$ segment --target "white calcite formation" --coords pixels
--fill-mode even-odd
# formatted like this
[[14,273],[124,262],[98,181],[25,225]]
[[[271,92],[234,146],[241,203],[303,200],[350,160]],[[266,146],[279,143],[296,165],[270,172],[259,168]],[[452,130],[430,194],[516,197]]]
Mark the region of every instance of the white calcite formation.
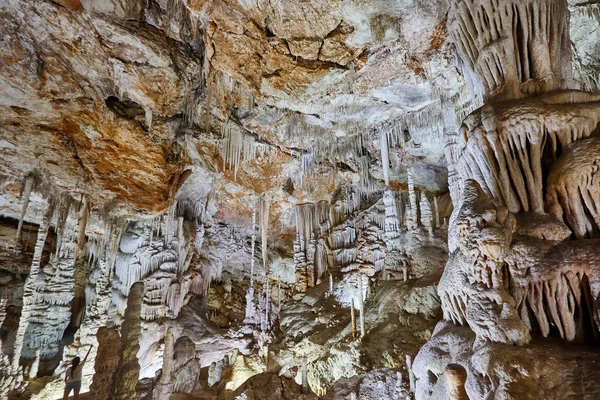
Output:
[[[420,378],[416,397],[440,398],[444,390],[449,398],[486,398],[490,393],[511,398],[494,368],[504,368],[505,362],[482,357],[491,342],[522,345],[530,343],[532,335],[555,336],[580,343],[597,339],[597,272],[600,247],[594,237],[597,230],[596,134],[600,116],[600,105],[597,94],[573,90],[567,3],[562,1],[453,2],[449,29],[458,47],[463,66],[485,104],[465,119],[447,159],[459,175],[460,199],[451,220],[451,253],[438,289],[445,319],[459,325],[468,326],[474,334],[473,350],[469,350],[448,336],[450,328],[438,327],[438,336],[444,343],[434,340],[421,351],[415,369]],[[461,364],[447,367],[443,380],[433,357],[444,348],[450,348],[452,362]],[[488,371],[463,388],[465,375],[464,362],[476,369]],[[555,398],[563,398],[577,392],[576,388],[563,388]],[[448,388],[440,388],[445,379]],[[490,387],[486,380],[497,382]]]

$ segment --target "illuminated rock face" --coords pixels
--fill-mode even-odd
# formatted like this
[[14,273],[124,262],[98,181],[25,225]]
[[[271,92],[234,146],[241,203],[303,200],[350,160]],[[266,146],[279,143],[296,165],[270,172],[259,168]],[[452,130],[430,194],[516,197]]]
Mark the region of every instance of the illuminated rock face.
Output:
[[[566,3],[561,1],[518,4],[509,1],[476,4],[467,0],[454,3],[451,29],[461,50],[461,56],[477,73],[475,78],[487,88],[486,104],[466,119],[461,129],[452,160],[462,178],[462,206],[456,209],[456,234],[459,238],[459,254],[451,257],[442,291],[447,297],[444,308],[448,317],[459,323],[468,323],[483,338],[495,341],[525,343],[530,341],[524,325],[533,330],[537,324],[543,336],[549,335],[551,325],[556,326],[561,337],[571,341],[583,336],[581,319],[587,303],[596,297],[594,242],[560,243],[513,237],[516,223],[511,213],[550,214],[568,226],[577,238],[592,237],[598,228],[596,221],[597,185],[595,174],[596,152],[595,139],[600,120],[600,98],[594,94],[564,89],[563,84],[570,76],[569,38],[565,30],[568,25]],[[494,337],[502,328],[523,330],[516,338],[509,335]],[[485,317],[491,312],[472,308],[497,308],[497,318]],[[551,262],[553,252],[562,253],[564,263]],[[452,276],[461,271],[470,283],[457,286],[462,278]],[[584,294],[588,280],[592,290],[590,300]],[[537,220],[521,218],[519,222],[533,225]],[[540,83],[533,91],[527,91],[526,85]],[[490,20],[489,26],[477,25],[484,20]],[[473,297],[463,292],[475,288]],[[486,325],[482,332],[474,326]],[[455,290],[463,293],[457,297],[452,294]],[[530,321],[529,314],[535,315],[535,321]]]
[[[475,335],[473,350],[468,350],[462,342],[451,343],[452,329],[440,329],[417,359],[418,390],[420,396],[437,398],[446,390],[450,398],[462,398],[453,371],[442,378],[434,354],[444,348],[452,350],[448,363],[466,364],[473,370],[504,368],[504,362],[481,358],[481,352],[491,352],[490,343],[527,345],[534,335],[557,336],[570,342],[597,341],[600,253],[597,236],[598,228],[597,136],[600,119],[600,98],[597,94],[573,90],[567,1],[491,1],[473,2],[460,0],[452,5],[449,29],[459,50],[461,58],[485,104],[465,119],[449,152],[449,161],[457,171],[460,200],[454,211],[450,235],[454,237],[450,256],[438,289],[445,320],[468,327]],[[485,378],[474,378],[483,385],[483,391],[467,386],[470,398],[505,393],[508,380],[519,379],[518,374],[502,377],[487,374],[499,384],[495,388],[486,386]],[[567,379],[557,398],[578,392]],[[443,390],[437,378],[449,384]]]
[[572,65],[571,47],[569,40],[569,14],[567,1],[559,0],[528,0],[523,2],[501,1],[483,1],[466,0],[452,2],[449,20],[449,30],[467,70],[471,75],[474,85],[481,88],[485,101],[501,99],[505,100],[529,97],[559,89],[568,88],[571,83]]

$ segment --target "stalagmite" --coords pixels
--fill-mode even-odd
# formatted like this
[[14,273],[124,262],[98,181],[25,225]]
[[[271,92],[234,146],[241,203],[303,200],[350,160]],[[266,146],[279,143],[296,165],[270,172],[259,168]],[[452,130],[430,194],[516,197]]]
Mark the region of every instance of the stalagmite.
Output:
[[34,379],[37,377],[40,361],[40,351],[38,348],[35,353],[35,357],[33,361],[29,370],[29,374],[28,375],[29,379]]
[[387,189],[384,193],[383,200],[385,207],[385,223],[384,227],[386,240],[386,245],[389,251],[393,250],[396,246],[393,240],[399,237],[402,225],[398,210],[398,207],[394,193],[391,189]]
[[302,392],[303,394],[307,394],[310,392],[308,382],[308,360],[305,356],[302,360],[301,375],[302,373]]
[[436,228],[440,228],[440,218],[438,201],[438,197],[436,194],[434,197],[434,204],[435,222],[435,226]]
[[355,315],[354,298],[352,298],[351,301],[351,325],[352,337],[353,339],[356,338],[356,324]]
[[364,305],[364,300],[363,296],[364,296],[363,288],[362,275],[359,275],[359,308],[360,330],[360,336],[362,339],[365,335],[365,326]]
[[427,230],[430,240],[434,239],[433,238],[433,230],[432,217],[431,206],[429,201],[425,193],[421,194],[420,208],[421,214],[421,225]]
[[256,200],[253,205],[252,219],[252,223],[251,227],[252,231],[251,238],[251,249],[250,272],[250,285],[247,290],[246,295],[246,306],[245,317],[244,321],[247,323],[255,322],[256,314],[255,294],[254,289],[254,270],[255,262],[256,228],[257,202]]
[[173,384],[172,375],[174,351],[174,338],[172,330],[170,326],[167,330],[164,340],[164,347],[162,369],[158,384],[156,390],[156,400],[169,400],[173,391]]
[[331,272],[329,275],[329,287],[328,296],[332,296],[333,294],[333,278]]
[[163,360],[162,371],[160,379],[161,383],[165,384],[170,382],[171,378],[170,374],[171,374],[173,358],[174,354],[174,338],[171,326],[167,330],[164,341],[164,347]]
[[467,378],[467,373],[464,367],[460,365],[456,364],[449,364],[444,371],[444,374],[446,378],[446,384],[448,392],[448,400],[469,400],[465,387],[465,385]]
[[410,211],[410,216],[412,224],[411,223],[412,229],[416,229],[418,226],[418,213],[419,215],[418,209],[417,202],[412,173],[413,172],[409,169],[407,173],[408,175],[408,187],[409,191]]
[[97,400],[111,400],[111,391],[114,386],[114,381],[116,377],[117,368],[119,364],[119,357],[118,353],[121,340],[119,333],[115,328],[100,327],[97,331],[96,335],[98,343],[98,348],[94,364],[95,371],[90,389],[90,398]]
[[251,248],[250,283],[250,287],[254,287],[254,277],[255,255],[256,233],[256,216],[257,212],[256,207],[256,201],[253,206],[252,219],[252,225],[251,230],[252,228],[251,243]]
[[135,397],[135,389],[140,373],[140,366],[137,356],[140,346],[139,342],[141,333],[141,312],[144,288],[144,283],[138,282],[132,286],[127,299],[127,307],[125,311],[124,320],[121,329],[121,342],[117,353],[119,360],[114,385],[111,391],[111,399],[120,400],[128,400]]
[[74,326],[80,326],[85,310],[86,302],[85,293],[88,268],[85,263],[86,228],[90,212],[90,201],[84,196],[82,196],[83,207],[81,207],[81,212],[79,216],[79,221],[77,241],[77,249],[75,253],[75,274],[74,272],[75,282],[74,295],[71,307],[72,316],[73,314],[71,325]]
[[409,378],[409,384],[410,392],[413,393],[415,392],[415,378],[414,374],[412,370],[412,360],[411,356],[407,354],[405,359],[406,361],[406,365],[407,371]]
[[[225,370],[229,365],[229,359],[226,354],[224,358],[214,362],[209,366],[208,371],[208,385],[211,387],[217,384],[223,380]],[[261,349],[261,353],[262,351],[265,349]]]
[[31,193],[33,186],[33,176],[26,176],[25,183],[22,197],[23,203],[22,207],[16,235],[16,242],[19,243],[21,242],[21,237],[23,224],[30,198]]
[[263,331],[266,331],[270,329],[270,309],[271,299],[270,286],[268,278],[266,278],[265,281],[265,290],[264,288],[265,301],[264,320]]
[[[1,297],[0,295],[0,328],[2,325],[7,315],[8,297],[7,299],[6,295],[2,295]],[[2,344],[2,338],[0,338],[0,347]]]

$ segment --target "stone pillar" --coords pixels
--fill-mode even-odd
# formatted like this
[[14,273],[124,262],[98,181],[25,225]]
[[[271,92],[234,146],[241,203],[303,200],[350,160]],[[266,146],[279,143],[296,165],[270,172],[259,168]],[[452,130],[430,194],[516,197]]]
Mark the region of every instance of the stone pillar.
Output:
[[115,374],[119,364],[119,360],[118,351],[120,346],[121,340],[120,336],[117,330],[113,328],[102,327],[98,329],[96,336],[98,343],[98,348],[94,364],[95,371],[90,389],[90,398],[98,400],[110,400],[111,390],[114,384]]
[[174,339],[171,326],[167,330],[164,340],[163,365],[157,389],[157,394],[156,396],[157,400],[169,400],[173,390],[173,384],[171,378],[173,358],[174,356]]
[[307,371],[308,365],[308,360],[305,356],[302,360],[302,392],[303,394],[307,394],[310,392],[309,388]]
[[127,306],[124,317],[124,321],[121,328],[121,342],[117,353],[119,361],[114,385],[111,392],[111,399],[118,400],[127,400],[134,399],[136,394],[136,386],[139,379],[140,367],[137,355],[140,347],[139,342],[141,334],[141,310],[143,298],[144,284],[141,282],[136,282],[131,288],[127,301]]
[[430,240],[433,239],[433,230],[431,205],[426,195],[422,191],[421,196],[420,204],[421,214],[421,224],[428,232]]
[[38,348],[35,353],[35,357],[31,365],[28,375],[29,379],[35,379],[37,376],[38,371],[40,362],[40,351]]

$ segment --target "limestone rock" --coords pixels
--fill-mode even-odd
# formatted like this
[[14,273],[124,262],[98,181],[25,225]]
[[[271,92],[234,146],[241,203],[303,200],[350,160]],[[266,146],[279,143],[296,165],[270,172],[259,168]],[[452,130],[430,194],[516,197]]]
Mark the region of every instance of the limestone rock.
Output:
[[288,379],[279,377],[275,373],[258,374],[251,378],[239,388],[227,397],[228,400],[253,399],[277,398],[284,400],[306,400],[319,399],[315,394],[302,394],[300,386]]

